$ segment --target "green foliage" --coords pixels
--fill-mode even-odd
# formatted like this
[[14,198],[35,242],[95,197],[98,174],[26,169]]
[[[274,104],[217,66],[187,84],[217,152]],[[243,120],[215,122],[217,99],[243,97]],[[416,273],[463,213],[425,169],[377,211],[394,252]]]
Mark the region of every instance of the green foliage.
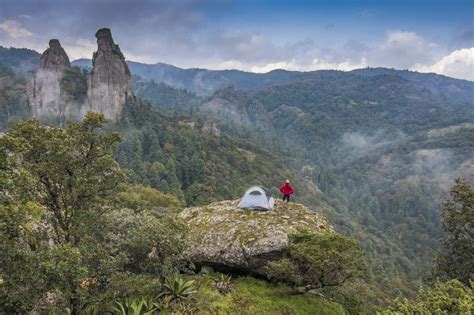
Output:
[[36,121],[20,122],[13,127],[9,134],[1,139],[1,148],[10,161],[21,160],[21,164],[14,165],[19,172],[28,172],[34,181],[34,192],[38,197],[38,201],[49,214],[53,230],[51,237],[58,244],[79,242],[79,234],[85,232],[88,228],[87,222],[91,219],[96,220],[100,214],[107,197],[116,192],[123,175],[111,154],[113,148],[120,139],[118,133],[103,134],[98,131],[100,127],[106,120],[101,114],[88,113],[83,121],[79,123],[71,123],[66,129],[54,128],[43,125]]
[[[182,247],[182,224],[171,216],[182,205],[176,198],[144,187],[124,185],[124,175],[112,157],[112,150],[119,139],[118,134],[101,132],[101,126],[105,121],[102,115],[89,113],[82,122],[70,123],[66,129],[45,126],[36,121],[21,122],[14,126],[11,131],[0,139],[0,183],[1,187],[0,228],[0,279],[0,310],[8,312],[51,311],[60,306],[77,313],[82,309],[94,309],[102,301],[109,305],[112,298],[146,292],[159,293],[159,283],[145,275],[152,274],[158,279],[174,272],[179,266],[179,253]],[[130,272],[143,273],[142,278],[133,276]],[[124,278],[119,275],[130,275]]]
[[455,184],[451,189],[451,199],[445,202],[442,213],[443,226],[448,235],[447,239],[442,241],[442,248],[437,260],[437,264],[435,274],[444,279],[457,279],[467,285],[474,279],[474,186],[464,179],[457,179]]
[[214,285],[214,280],[216,276],[211,274],[211,275],[200,276],[194,277],[201,289],[196,295],[196,305],[198,309],[197,313],[212,314],[329,314],[347,314],[346,310],[336,302],[326,300],[318,296],[306,294],[295,295],[293,289],[284,285],[271,283],[251,277],[234,277],[232,281],[232,290],[226,294],[222,294]]
[[474,304],[474,299],[472,291],[469,287],[465,286],[457,280],[449,280],[451,281],[444,282],[436,281],[433,287],[427,290],[420,289],[415,301],[411,301],[402,297],[395,299],[391,306],[381,313],[384,314],[467,314],[471,314]]
[[159,108],[160,110],[172,113],[177,112],[192,114],[201,103],[202,99],[184,89],[175,89],[161,82],[157,83],[158,82],[144,80],[140,77],[134,75],[132,78],[132,87],[134,94],[141,98],[141,99],[149,101],[153,106]]
[[175,214],[183,208],[183,203],[171,194],[164,193],[151,187],[146,187],[139,185],[132,185],[117,194],[117,201],[120,206],[131,209],[136,213],[139,213],[145,211],[157,217],[162,217],[160,216]]
[[113,308],[114,312],[121,315],[149,315],[157,313],[160,308],[160,305],[151,299],[140,298],[142,299],[130,299],[123,301],[117,301],[116,304],[117,306]]
[[301,232],[290,236],[290,243],[287,251],[282,259],[273,262],[269,262],[267,266],[267,273],[270,278],[278,281],[282,281],[299,286],[305,286],[308,288],[322,288],[328,286],[336,286],[341,285],[348,280],[362,276],[365,265],[362,259],[362,254],[356,242],[340,235],[334,234],[313,234],[305,232]]
[[137,221],[134,225],[121,231],[125,238],[121,247],[127,255],[127,262],[126,267],[130,270],[138,273],[143,272],[152,274],[165,276],[179,268],[182,263],[179,254],[182,250],[184,246],[183,239],[184,227],[180,222],[173,218],[162,218],[158,219],[151,216],[142,215],[134,217]]
[[289,171],[268,152],[260,149],[254,144],[244,139],[235,139],[227,135],[216,137],[207,134],[202,130],[203,122],[196,118],[191,119],[176,115],[172,117],[166,116],[154,111],[148,103],[127,104],[124,109],[122,121],[117,127],[124,136],[124,140],[114,154],[121,167],[130,170],[130,176],[133,181],[175,196],[187,205],[200,205],[223,199],[233,199],[239,197],[250,186],[256,184],[269,186],[276,192],[281,181],[285,178],[294,178]]
[[165,279],[165,283],[163,285],[163,289],[159,296],[167,297],[171,300],[180,299],[186,298],[196,293],[197,293],[197,288],[194,280],[188,280],[178,275],[173,275]]
[[7,246],[1,259],[0,273],[4,281],[5,299],[2,303],[2,308],[12,308],[24,311],[28,310],[49,291],[58,290],[63,298],[68,299],[75,310],[79,309],[78,288],[82,277],[98,271],[101,261],[115,261],[109,257],[104,257],[103,244],[96,242],[103,231],[101,227],[107,197],[116,191],[123,175],[111,155],[112,148],[119,139],[117,134],[101,134],[98,129],[105,121],[102,115],[89,113],[81,123],[71,123],[66,130],[46,126],[34,121],[27,121],[16,124],[9,133],[0,139],[0,153],[2,164],[2,203],[0,215],[5,219],[1,232],[1,244]]
[[[26,119],[30,117],[30,110],[26,93],[26,87],[27,81],[23,78],[14,73],[12,69],[0,63],[0,79],[1,83],[0,94],[0,130],[5,130],[10,123],[22,119]],[[1,48],[0,46],[0,56],[1,54]]]
[[157,296],[161,289],[161,281],[156,276],[144,274],[136,274],[129,272],[119,272],[112,275],[108,280],[108,289],[105,296],[112,299],[114,298],[123,299],[139,296]]

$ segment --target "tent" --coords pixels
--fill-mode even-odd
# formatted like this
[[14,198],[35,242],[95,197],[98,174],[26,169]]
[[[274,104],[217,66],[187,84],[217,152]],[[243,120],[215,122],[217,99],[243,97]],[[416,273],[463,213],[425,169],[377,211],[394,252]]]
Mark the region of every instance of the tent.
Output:
[[274,205],[274,199],[264,188],[257,186],[253,186],[245,192],[245,193],[237,207],[241,209],[267,210],[271,210]]

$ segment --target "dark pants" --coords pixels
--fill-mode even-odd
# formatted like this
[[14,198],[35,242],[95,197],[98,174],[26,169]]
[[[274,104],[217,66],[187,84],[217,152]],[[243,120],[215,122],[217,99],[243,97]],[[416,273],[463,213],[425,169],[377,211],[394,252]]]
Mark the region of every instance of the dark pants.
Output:
[[283,201],[287,200],[288,203],[290,200],[290,195],[288,195],[284,194],[283,197]]

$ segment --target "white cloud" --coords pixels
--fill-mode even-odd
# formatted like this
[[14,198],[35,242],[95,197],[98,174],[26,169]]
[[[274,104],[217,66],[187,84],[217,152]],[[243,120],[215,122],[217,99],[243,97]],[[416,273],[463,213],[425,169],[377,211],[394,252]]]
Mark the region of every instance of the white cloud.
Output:
[[274,70],[279,69],[298,71],[330,70],[335,70],[348,71],[356,69],[364,68],[368,66],[367,59],[363,57],[359,62],[355,62],[350,59],[346,59],[341,61],[330,61],[326,59],[320,58],[314,58],[310,64],[300,64],[294,59],[272,63],[267,64],[262,66],[254,66],[249,69],[251,72],[264,73]]
[[0,30],[6,33],[9,37],[14,38],[28,37],[34,34],[28,30],[21,25],[21,24],[14,20],[5,20],[4,22],[0,23]]
[[417,65],[412,69],[421,72],[432,72],[449,76],[457,78],[469,80],[474,81],[474,47],[470,47],[456,50],[445,56],[436,62],[430,65]]
[[92,53],[97,50],[97,44],[91,40],[81,37],[76,39],[72,38],[66,38],[64,41],[60,40],[61,44],[65,50],[71,60],[82,58],[92,58]]
[[278,69],[290,70],[295,71],[299,71],[304,70],[303,67],[297,64],[294,59],[293,60],[270,63],[260,66],[254,66],[249,69],[252,72],[261,73],[265,73]]
[[398,30],[391,30],[386,33],[385,41],[379,45],[372,54],[372,65],[400,68],[409,68],[418,63],[430,61],[432,50],[437,47],[437,44],[425,41],[423,38],[414,32],[410,32]]
[[337,70],[348,71],[367,67],[368,65],[367,59],[363,56],[359,62],[355,62],[350,59],[349,58],[339,62],[329,62],[323,59],[314,59],[311,66],[311,70],[331,70],[329,69]]

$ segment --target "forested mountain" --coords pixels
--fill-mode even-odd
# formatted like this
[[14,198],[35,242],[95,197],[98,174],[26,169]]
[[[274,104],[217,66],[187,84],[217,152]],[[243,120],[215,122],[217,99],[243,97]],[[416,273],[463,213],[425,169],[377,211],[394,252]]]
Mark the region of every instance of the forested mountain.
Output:
[[[398,287],[403,283],[419,280],[425,266],[429,264],[441,232],[438,212],[447,189],[458,175],[472,180],[474,176],[474,157],[472,144],[474,137],[474,104],[470,96],[474,90],[474,83],[431,74],[424,74],[386,69],[370,69],[349,72],[327,71],[305,74],[307,78],[264,88],[259,91],[237,91],[232,88],[224,88],[206,99],[194,97],[192,107],[175,106],[173,111],[193,113],[219,119],[234,127],[231,132],[237,136],[242,134],[242,128],[234,128],[239,125],[249,130],[259,126],[247,123],[244,99],[251,99],[254,107],[264,106],[265,112],[259,111],[260,121],[271,121],[267,135],[247,133],[257,141],[268,136],[279,139],[280,146],[278,155],[299,172],[299,176],[309,180],[323,191],[337,212],[332,214],[339,229],[358,235],[367,249],[374,254],[373,259],[374,273],[386,287],[393,287],[394,279],[401,277]],[[159,108],[161,106],[149,90],[140,96]],[[170,107],[161,107],[169,112]],[[212,111],[207,110],[212,103]]]
[[[461,176],[474,181],[474,83],[436,75],[386,69],[363,69],[350,72],[332,71],[296,72],[277,70],[262,75],[233,70],[215,71],[200,69],[182,69],[164,64],[148,65],[127,61],[130,71],[133,96],[127,94],[119,117],[106,129],[120,132],[123,140],[114,151],[115,160],[127,171],[132,182],[151,187],[174,196],[184,205],[201,205],[220,200],[239,197],[248,186],[255,184],[267,186],[274,194],[283,179],[290,178],[297,188],[296,199],[310,206],[324,205],[323,209],[338,231],[356,238],[366,253],[371,269],[364,275],[366,282],[379,288],[381,296],[413,293],[431,261],[442,233],[439,215],[440,206],[455,178]],[[30,66],[40,55],[29,50],[0,48],[0,128],[5,131],[9,123],[33,116],[27,95],[31,79]],[[87,99],[86,81],[92,68],[89,60],[77,60],[71,63],[89,70],[76,72],[77,76],[60,76],[60,86],[77,87],[70,90],[76,99]]]
[[[184,69],[163,63],[149,64],[127,61],[132,73],[148,81],[162,82],[172,87],[186,90],[201,96],[209,96],[221,88],[231,85],[240,90],[255,91],[264,89],[268,87],[306,80],[316,80],[342,72],[338,71],[327,70],[304,72],[281,70],[276,70],[266,73],[255,73],[233,70]],[[399,76],[415,83],[419,86],[428,89],[435,94],[450,100],[463,101],[469,103],[474,97],[474,83],[469,81],[456,79],[431,73],[418,73],[413,71],[384,68],[365,68],[348,72],[364,76],[379,76],[383,74]],[[92,65],[90,59],[79,59],[71,63],[86,69],[91,69]]]
[[22,74],[31,74],[31,72],[37,69],[41,54],[31,49],[23,48],[16,48],[12,47],[8,48],[0,46],[0,63],[6,66],[12,67],[12,69]]

